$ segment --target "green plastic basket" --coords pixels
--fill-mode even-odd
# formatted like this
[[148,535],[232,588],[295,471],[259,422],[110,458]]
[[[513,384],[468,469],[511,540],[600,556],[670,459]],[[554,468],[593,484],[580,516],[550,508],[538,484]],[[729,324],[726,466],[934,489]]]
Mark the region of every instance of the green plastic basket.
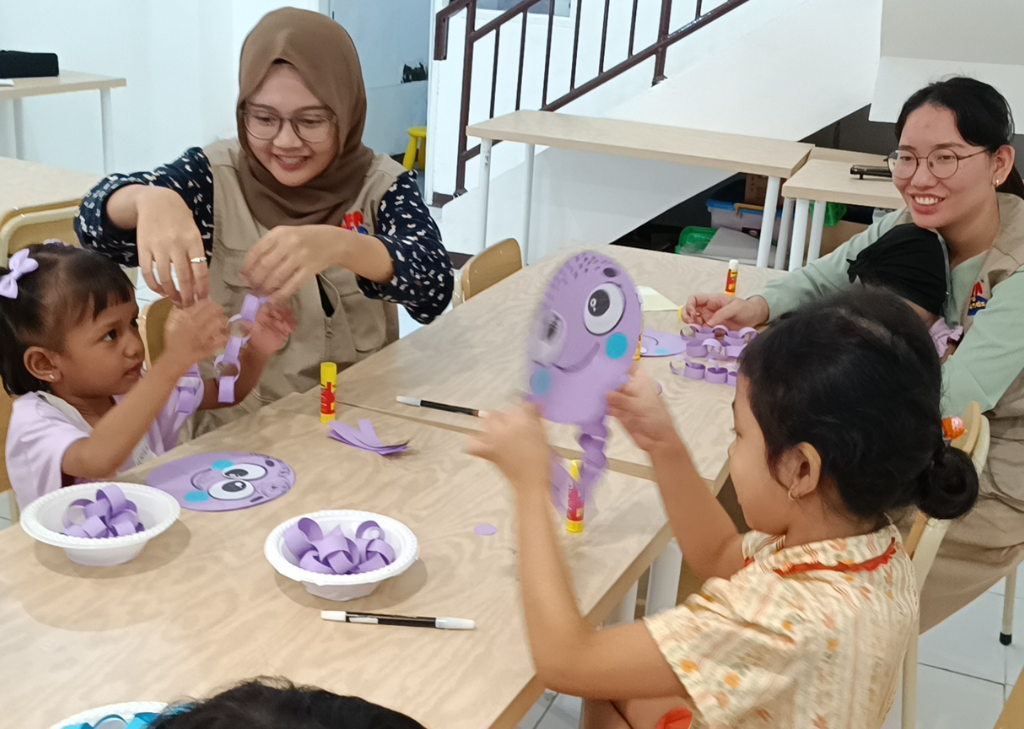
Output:
[[675,249],[675,253],[687,255],[699,255],[705,250],[717,231],[717,229],[697,226],[690,226],[685,228],[681,231],[678,244]]
[[[825,227],[835,227],[840,220],[844,217],[848,209],[846,205],[835,203],[826,203]],[[814,205],[813,201],[810,205],[809,215],[813,216]]]

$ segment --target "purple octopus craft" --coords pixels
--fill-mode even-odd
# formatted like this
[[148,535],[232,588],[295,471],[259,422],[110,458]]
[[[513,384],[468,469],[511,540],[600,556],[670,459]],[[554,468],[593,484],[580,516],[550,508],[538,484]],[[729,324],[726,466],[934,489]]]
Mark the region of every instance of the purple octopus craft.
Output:
[[179,459],[159,467],[148,475],[147,484],[171,494],[183,508],[198,511],[211,512],[230,511],[258,505],[278,498],[289,491],[295,482],[294,472],[287,464],[275,458],[261,454],[232,452],[228,453],[206,453]]
[[579,444],[583,452],[579,483],[575,482],[558,457],[552,457],[552,501],[563,514],[568,509],[572,488],[578,489],[578,497],[590,508],[593,488],[607,465],[605,447],[607,439],[607,393],[625,385],[640,340],[642,325],[641,299],[630,276],[616,261],[591,251],[571,257],[555,274],[536,317],[528,345],[529,367],[529,400],[541,407],[544,417],[551,422],[573,425],[580,428]]

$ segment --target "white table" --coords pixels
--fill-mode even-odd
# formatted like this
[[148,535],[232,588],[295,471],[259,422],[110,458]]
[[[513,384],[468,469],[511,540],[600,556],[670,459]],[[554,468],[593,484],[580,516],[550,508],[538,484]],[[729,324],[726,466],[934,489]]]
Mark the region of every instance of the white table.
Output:
[[[775,221],[781,180],[790,177],[805,161],[813,148],[810,144],[643,123],[616,119],[584,117],[544,111],[519,111],[467,127],[467,136],[480,138],[480,184],[482,195],[480,226],[480,239],[485,248],[489,197],[491,151],[494,141],[516,141],[527,145],[523,248],[524,260],[528,260],[534,157],[536,145],[713,168],[731,172],[764,175],[769,177],[763,221]],[[766,268],[770,251],[773,225],[764,224],[760,236],[757,265]]]
[[810,203],[815,202],[809,242],[807,248],[807,262],[819,258],[828,202],[891,209],[902,208],[905,203],[890,178],[865,177],[861,179],[850,175],[851,164],[885,166],[885,160],[882,156],[814,148],[810,158],[782,187],[784,202],[782,223],[775,265],[776,269],[783,269],[786,264],[786,249],[789,241],[788,228],[792,219],[792,246],[789,252],[789,271],[804,266],[804,245],[806,237]]
[[29,97],[96,90],[100,92],[102,139],[104,168],[104,172],[109,174],[113,170],[112,130],[110,89],[127,86],[125,79],[65,70],[57,77],[38,77],[14,79],[14,86],[0,86],[0,100],[12,100],[14,115],[15,149],[17,159],[24,159],[25,149],[23,111],[22,100]]

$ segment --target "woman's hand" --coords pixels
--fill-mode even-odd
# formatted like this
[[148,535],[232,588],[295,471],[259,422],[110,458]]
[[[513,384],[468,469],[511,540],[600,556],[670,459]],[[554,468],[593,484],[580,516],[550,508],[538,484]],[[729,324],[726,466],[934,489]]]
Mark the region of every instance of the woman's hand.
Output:
[[165,352],[164,356],[172,358],[182,370],[186,370],[193,365],[210,358],[226,347],[230,335],[228,319],[221,306],[208,299],[186,309],[177,309],[172,312],[167,324]]
[[640,365],[634,364],[631,370],[631,380],[618,391],[608,393],[609,414],[619,420],[633,439],[639,448],[651,454],[680,445],[680,441],[670,414],[659,394],[656,386]]
[[251,331],[248,346],[267,357],[272,355],[284,347],[297,325],[296,319],[293,312],[289,309],[268,303],[260,309]]
[[550,461],[551,453],[544,424],[535,405],[524,402],[505,413],[479,413],[483,420],[484,430],[471,438],[467,451],[471,455],[490,461],[496,465],[517,490],[548,489],[550,480]]
[[756,296],[744,300],[723,294],[698,294],[690,297],[686,304],[683,317],[685,322],[710,327],[723,325],[731,329],[740,329],[744,327],[757,327],[767,322],[769,317],[769,306],[763,297]]
[[[190,210],[178,193],[171,189],[153,186],[132,185],[119,190],[136,196],[135,203],[137,214],[137,244],[140,269],[145,281],[153,291],[172,300],[176,306],[189,306],[209,295],[208,268],[202,238]],[[180,290],[176,288],[171,272],[173,266]],[[159,284],[154,274],[154,263],[160,280]]]
[[358,235],[332,225],[304,225],[300,226],[278,226],[273,229],[249,252],[242,270],[243,275],[255,289],[270,297],[274,303],[282,303],[295,294],[304,284],[329,267],[341,265],[345,235]]

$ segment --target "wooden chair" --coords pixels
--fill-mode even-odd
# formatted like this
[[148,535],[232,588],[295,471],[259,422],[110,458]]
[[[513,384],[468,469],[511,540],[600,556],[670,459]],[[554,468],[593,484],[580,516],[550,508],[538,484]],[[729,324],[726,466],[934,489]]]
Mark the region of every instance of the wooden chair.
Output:
[[517,241],[510,238],[493,245],[470,259],[463,267],[461,280],[462,300],[466,301],[512,274],[523,268],[521,249]]
[[6,496],[0,496],[0,498],[8,498],[10,505],[10,517],[12,524],[17,522],[19,518],[19,510],[11,482],[10,482],[6,467],[6,444],[9,422],[11,417],[13,400],[2,388],[2,380],[0,380],[0,449],[0,495],[7,491]]
[[[914,565],[918,592],[922,589],[950,522],[927,517],[919,512],[904,546]],[[963,418],[966,431],[961,437],[952,442],[953,446],[968,454],[979,474],[983,471],[988,457],[990,437],[989,423],[982,413],[979,404],[975,402],[970,405]],[[918,665],[919,628],[916,620],[905,654],[903,669],[902,729],[916,729],[916,700]]]
[[153,360],[159,357],[165,349],[165,332],[168,319],[173,309],[173,304],[171,300],[166,298],[161,298],[145,307],[139,318],[139,328],[146,350],[146,362],[147,368],[152,365]]

